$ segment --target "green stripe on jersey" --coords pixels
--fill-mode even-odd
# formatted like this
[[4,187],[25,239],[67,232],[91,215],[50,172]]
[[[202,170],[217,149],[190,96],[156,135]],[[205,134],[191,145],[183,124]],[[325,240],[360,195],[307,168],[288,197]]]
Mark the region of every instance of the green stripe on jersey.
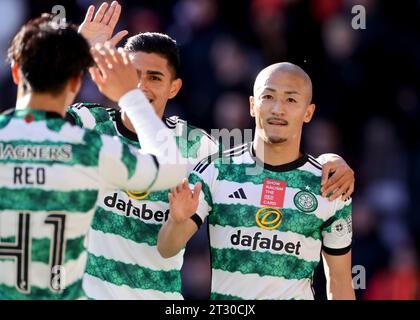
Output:
[[204,198],[208,205],[212,207],[213,206],[213,202],[211,192],[209,187],[205,181],[194,172],[192,172],[189,177],[188,179],[190,184],[196,184],[197,182],[201,182],[202,186],[202,191],[204,195]]
[[32,300],[36,299],[55,300],[72,300],[84,297],[85,294],[82,288],[82,280],[79,280],[64,289],[63,293],[55,293],[49,289],[40,288],[35,286],[31,286],[31,294],[26,294],[18,292],[16,288],[2,284],[0,284],[0,300]]
[[[48,238],[43,238],[41,239],[32,239],[31,246],[32,246],[31,255],[31,261],[44,263],[49,264],[51,245],[51,240]],[[65,251],[64,264],[71,260],[76,260],[85,251],[84,244],[85,236],[81,236],[76,238],[66,240]],[[0,243],[16,243],[16,237],[14,236],[4,238],[0,238]]]
[[92,229],[107,233],[119,235],[125,238],[133,241],[137,243],[145,243],[151,246],[157,246],[157,236],[161,227],[161,224],[148,224],[136,218],[128,218],[106,210],[98,206],[92,224]]
[[179,270],[163,271],[156,271],[145,267],[104,258],[103,256],[96,256],[90,253],[89,252],[86,273],[107,282],[117,285],[126,285],[132,288],[144,289],[145,290],[149,289],[158,290],[164,292],[181,293],[181,278]]
[[210,299],[213,300],[243,300],[243,298],[237,296],[226,294],[222,294],[214,292],[212,292],[211,295]]
[[105,108],[101,107],[93,107],[95,108],[90,108],[88,109],[91,114],[94,118],[96,123],[100,122],[104,123],[102,122],[108,121],[110,117],[108,112]]
[[0,188],[0,193],[2,197],[2,201],[0,201],[0,210],[19,210],[42,211],[57,211],[80,212],[86,212],[92,209],[97,201],[98,191],[96,190],[59,191],[51,191],[34,188],[11,189],[7,188]]
[[60,118],[54,118],[52,119],[48,119],[46,120],[46,124],[47,128],[51,130],[52,131],[59,132],[66,123],[67,122]]
[[234,182],[238,184],[248,182],[258,185],[262,185],[264,183],[264,179],[271,179],[279,181],[287,181],[287,188],[296,188],[300,189],[305,186],[311,186],[311,192],[317,195],[321,195],[320,189],[321,177],[307,171],[298,169],[290,171],[282,172],[270,171],[265,169],[260,175],[251,175],[247,174],[247,170],[255,169],[255,163],[247,163],[235,164],[231,163],[227,164],[219,163],[225,160],[226,162],[226,158],[220,158],[214,162],[215,167],[219,170],[218,180],[222,180]]
[[135,172],[137,164],[137,160],[136,156],[133,155],[126,144],[123,144],[122,147],[122,151],[121,160],[125,165],[127,169],[128,173],[128,178],[130,179],[133,175]]
[[296,280],[310,278],[314,269],[317,265],[318,261],[309,262],[291,255],[281,254],[273,254],[269,252],[253,252],[249,250],[221,249],[211,248],[212,264],[212,268],[219,269],[230,272],[234,272],[238,271],[244,274],[257,274],[261,276],[270,276],[283,277],[286,279],[298,279]]
[[[236,214],[210,214],[208,219],[210,224],[215,225],[237,227],[256,227],[256,212],[261,208],[252,206],[240,204],[227,204],[217,203],[213,205],[213,212],[233,212]],[[280,210],[283,214],[283,221],[280,226],[276,229],[283,232],[290,231],[300,234],[306,237],[310,237],[316,240],[321,240],[321,230],[319,229],[324,222],[313,214],[304,213],[298,210],[281,208]]]
[[1,116],[0,114],[0,129],[2,129],[7,126],[12,119],[12,116],[8,115],[5,115]]
[[331,232],[331,227],[333,222],[340,219],[345,219],[351,216],[352,210],[352,205],[350,204],[343,207],[343,208],[335,212],[334,216],[333,216],[324,223],[322,232],[323,231],[325,231],[329,233]]

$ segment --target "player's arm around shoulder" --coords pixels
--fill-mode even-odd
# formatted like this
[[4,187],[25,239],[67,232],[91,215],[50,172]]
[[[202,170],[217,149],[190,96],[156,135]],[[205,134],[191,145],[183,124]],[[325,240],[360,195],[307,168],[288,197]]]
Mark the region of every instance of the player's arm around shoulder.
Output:
[[334,210],[333,214],[323,231],[323,247],[322,254],[324,265],[324,270],[327,282],[327,297],[331,300],[355,300],[355,295],[353,287],[351,270],[352,266],[351,255],[352,231],[352,225],[351,212],[352,210],[351,199],[344,201],[339,198],[332,203]]
[[321,188],[322,196],[325,197],[330,196],[327,198],[331,201],[340,198],[344,200],[348,199],[352,194],[354,190],[355,178],[355,174],[353,170],[341,156],[331,153],[327,153],[321,155],[315,159],[318,163],[322,165],[322,175]]

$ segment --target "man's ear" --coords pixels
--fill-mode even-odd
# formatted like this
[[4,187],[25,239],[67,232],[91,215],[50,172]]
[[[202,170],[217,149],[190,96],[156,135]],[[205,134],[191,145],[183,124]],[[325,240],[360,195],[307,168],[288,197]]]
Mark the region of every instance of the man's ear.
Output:
[[19,69],[19,65],[13,62],[12,62],[11,66],[11,70],[13,81],[16,85],[19,85],[20,80]]
[[316,104],[309,104],[307,108],[304,117],[304,123],[309,123],[311,120],[315,111],[316,106],[314,105]]
[[253,117],[255,117],[255,98],[252,96],[249,97],[250,111],[250,115]]
[[68,84],[70,91],[74,93],[76,96],[79,91],[81,86],[82,78],[82,76],[77,76],[70,78]]
[[174,98],[178,93],[182,86],[182,80],[180,78],[176,78],[178,79],[173,80],[171,84],[171,86],[169,98],[170,99]]

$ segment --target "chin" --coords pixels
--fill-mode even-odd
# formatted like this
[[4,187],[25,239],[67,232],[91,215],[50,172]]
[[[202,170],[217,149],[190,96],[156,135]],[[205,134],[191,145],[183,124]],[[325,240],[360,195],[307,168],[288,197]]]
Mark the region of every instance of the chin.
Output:
[[287,138],[284,138],[276,136],[270,136],[266,139],[266,143],[267,142],[271,144],[278,144],[283,143],[287,141]]

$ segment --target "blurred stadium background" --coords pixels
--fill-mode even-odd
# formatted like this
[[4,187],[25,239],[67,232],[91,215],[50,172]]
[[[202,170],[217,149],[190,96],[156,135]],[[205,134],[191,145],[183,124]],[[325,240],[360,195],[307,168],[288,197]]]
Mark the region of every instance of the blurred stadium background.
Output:
[[[356,172],[356,189],[353,199],[353,226],[354,230],[353,265],[363,266],[366,271],[366,289],[356,289],[358,299],[420,299],[420,209],[417,201],[420,197],[420,1],[338,0],[138,0],[134,1],[119,1],[123,7],[118,30],[127,29],[130,34],[148,31],[164,32],[175,38],[181,49],[182,76],[184,84],[178,97],[168,105],[167,115],[176,114],[209,131],[213,128],[253,128],[253,120],[249,116],[248,97],[252,92],[253,79],[261,68],[275,62],[290,61],[304,67],[314,82],[314,101],[317,105],[315,118],[304,130],[303,149],[316,156],[327,151],[341,154]],[[54,5],[65,6],[67,20],[77,24],[81,23],[89,3],[99,4],[103,1],[0,0],[0,111],[14,107],[16,94],[7,63],[3,63],[11,38],[27,19],[51,10]],[[207,299],[210,275],[206,228],[202,228],[189,244],[183,269],[183,291],[186,299]],[[110,102],[105,100],[87,77],[77,101],[98,102],[111,106]],[[366,10],[366,29],[353,30],[351,26],[353,5],[363,5]],[[315,283],[318,298],[324,299],[322,277]]]

